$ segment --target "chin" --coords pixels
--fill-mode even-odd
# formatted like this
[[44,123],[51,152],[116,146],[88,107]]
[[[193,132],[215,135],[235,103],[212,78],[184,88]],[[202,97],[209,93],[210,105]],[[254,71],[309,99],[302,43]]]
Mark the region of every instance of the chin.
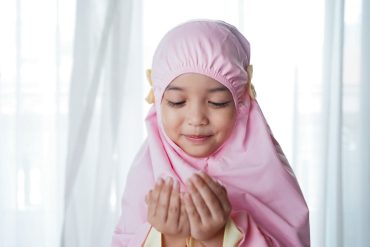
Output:
[[203,151],[197,150],[187,150],[183,149],[187,154],[193,157],[198,158],[204,158],[209,156],[215,151],[211,150],[207,150]]

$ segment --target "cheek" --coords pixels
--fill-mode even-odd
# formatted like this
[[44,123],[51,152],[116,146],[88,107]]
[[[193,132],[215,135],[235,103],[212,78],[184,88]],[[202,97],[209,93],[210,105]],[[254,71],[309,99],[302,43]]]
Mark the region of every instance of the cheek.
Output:
[[178,129],[178,127],[181,123],[181,118],[177,112],[165,106],[161,106],[162,123],[167,135],[169,135],[174,132]]
[[234,126],[235,122],[236,115],[234,110],[227,110],[220,114],[215,115],[214,119],[214,123],[215,125],[222,134],[227,135],[231,132]]

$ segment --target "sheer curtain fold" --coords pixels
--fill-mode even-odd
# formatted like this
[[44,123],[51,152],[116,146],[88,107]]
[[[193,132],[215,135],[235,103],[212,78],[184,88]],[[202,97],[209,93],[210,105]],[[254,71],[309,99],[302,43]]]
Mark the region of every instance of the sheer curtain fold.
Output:
[[67,156],[65,190],[65,211],[62,238],[62,246],[108,246],[116,219],[119,202],[117,195],[122,190],[116,191],[118,182],[122,188],[124,180],[122,168],[128,166],[132,158],[133,149],[137,148],[141,139],[140,135],[141,129],[137,127],[129,129],[126,127],[142,122],[142,115],[137,113],[131,114],[133,104],[140,108],[142,103],[141,59],[141,47],[140,2],[111,0],[111,1],[86,1],[77,1],[74,60],[71,82],[69,109],[70,113],[69,131],[68,135],[69,145]]
[[[370,228],[370,199],[366,194],[370,185],[369,181],[370,175],[370,161],[369,157],[370,143],[369,129],[370,124],[369,97],[370,92],[369,61],[370,42],[369,37],[370,31],[368,27],[370,11],[368,1],[326,0],[325,29],[323,40],[323,71],[322,90],[323,108],[321,125],[315,128],[321,128],[322,135],[316,137],[316,141],[324,144],[324,151],[321,156],[321,167],[316,167],[316,173],[322,175],[323,180],[318,180],[318,189],[324,191],[320,200],[320,208],[315,210],[320,212],[312,220],[319,224],[312,226],[313,238],[313,246],[367,246],[369,242],[368,235]],[[315,194],[309,194],[308,198],[313,198]],[[314,181],[313,177],[304,178]]]
[[71,44],[71,35],[68,30],[72,27],[73,17],[61,24],[60,19],[66,17],[70,17],[65,9],[73,10],[74,6],[70,0],[66,0],[61,3],[56,0],[47,1],[43,0],[23,1],[0,1],[0,220],[0,246],[56,246],[59,241],[61,218],[61,195],[63,179],[60,175],[64,170],[65,136],[65,123],[67,118],[66,107],[68,84],[64,74],[69,74],[69,48]]
[[369,234],[370,230],[370,197],[365,195],[369,193],[370,183],[370,107],[370,33],[370,1],[362,0],[361,37],[361,56],[360,69],[361,73],[360,80],[360,123],[359,127],[361,131],[359,134],[360,142],[359,140],[360,152],[360,162],[359,167],[361,176],[360,179],[361,183],[360,190],[361,198],[358,209],[361,219],[359,230],[362,237],[359,243],[361,247],[369,244],[370,240]]
[[343,173],[342,146],[343,116],[343,71],[344,37],[345,33],[344,18],[345,5],[344,0],[327,0],[325,7],[325,24],[323,42],[324,40],[323,55],[323,71],[322,96],[323,108],[322,115],[323,129],[321,130],[323,134],[324,152],[322,156],[322,161],[323,167],[321,171],[324,175],[323,187],[324,193],[324,197],[322,201],[325,209],[323,212],[324,216],[323,232],[326,232],[322,236],[322,244],[326,246],[340,246],[343,241],[343,216],[343,204],[342,191],[343,182],[342,177]]

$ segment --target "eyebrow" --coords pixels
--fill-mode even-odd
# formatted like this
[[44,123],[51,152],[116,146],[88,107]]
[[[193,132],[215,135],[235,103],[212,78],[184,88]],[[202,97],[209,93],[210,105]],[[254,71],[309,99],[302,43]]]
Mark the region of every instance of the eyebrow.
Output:
[[215,92],[221,92],[228,91],[228,89],[226,87],[222,86],[214,88],[208,90],[208,92],[212,93]]
[[169,86],[166,88],[166,92],[168,90],[180,91],[183,91],[184,89],[180,87],[174,86]]
[[[208,90],[209,93],[220,92],[228,91],[228,90],[225,86],[222,86],[218,87],[212,88]],[[166,90],[166,91],[169,90],[180,91],[184,91],[184,88],[175,86],[168,86]]]

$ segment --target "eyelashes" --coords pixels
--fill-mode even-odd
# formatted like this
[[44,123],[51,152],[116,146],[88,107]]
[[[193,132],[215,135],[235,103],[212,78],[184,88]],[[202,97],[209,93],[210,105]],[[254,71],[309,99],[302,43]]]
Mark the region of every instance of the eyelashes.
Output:
[[231,101],[223,102],[214,102],[208,101],[208,103],[218,108],[222,108],[227,106],[229,105]]
[[181,101],[175,102],[167,100],[167,103],[170,107],[177,108],[181,107],[185,105],[185,101]]
[[[220,102],[218,102],[208,101],[208,104],[213,107],[216,108],[223,108],[229,105],[232,101]],[[186,101],[176,101],[178,102],[167,100],[167,104],[171,107],[175,108],[179,108],[186,105]]]

